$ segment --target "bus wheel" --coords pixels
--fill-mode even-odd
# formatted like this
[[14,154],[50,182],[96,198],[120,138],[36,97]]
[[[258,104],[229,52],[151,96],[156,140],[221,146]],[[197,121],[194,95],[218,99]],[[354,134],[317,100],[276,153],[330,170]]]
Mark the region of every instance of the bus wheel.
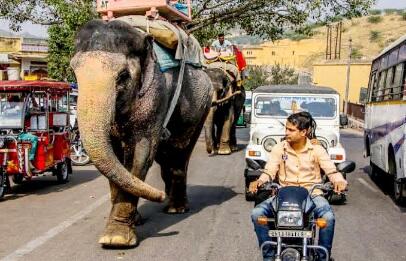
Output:
[[404,181],[402,180],[396,180],[395,176],[394,178],[394,189],[393,187],[394,193],[393,193],[395,201],[398,205],[402,206],[406,205],[406,194],[405,196],[406,185]]
[[370,175],[371,179],[376,180],[378,177],[379,169],[370,159]]
[[405,205],[406,201],[405,189],[406,189],[404,180],[400,179],[399,181],[397,178],[397,173],[395,157],[393,151],[391,151],[390,155],[389,153],[390,158],[389,165],[389,174],[391,174],[393,181],[393,196],[396,203],[401,206]]

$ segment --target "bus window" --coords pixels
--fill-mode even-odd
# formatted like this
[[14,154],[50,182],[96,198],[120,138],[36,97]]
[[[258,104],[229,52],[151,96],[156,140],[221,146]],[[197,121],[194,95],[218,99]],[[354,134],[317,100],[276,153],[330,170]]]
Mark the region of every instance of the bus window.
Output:
[[400,100],[402,97],[402,93],[404,69],[404,65],[403,63],[396,65],[396,69],[393,82],[393,100]]
[[387,73],[387,70],[386,70],[382,72],[381,71],[380,75],[377,88],[376,95],[376,101],[382,101],[383,95],[383,91],[385,84],[386,77]]
[[392,67],[388,69],[387,75],[385,83],[384,93],[383,100],[391,100],[392,98],[392,90],[394,75],[395,67]]
[[370,82],[369,82],[367,98],[367,102],[371,102],[372,100],[373,88],[375,84],[376,76],[376,72],[373,72],[371,75]]

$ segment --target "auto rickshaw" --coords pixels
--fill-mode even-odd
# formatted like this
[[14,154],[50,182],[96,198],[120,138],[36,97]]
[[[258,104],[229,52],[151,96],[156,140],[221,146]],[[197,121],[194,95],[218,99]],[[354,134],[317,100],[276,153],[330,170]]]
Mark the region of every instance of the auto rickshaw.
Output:
[[0,199],[10,186],[9,176],[16,185],[22,183],[24,179],[29,180],[36,175],[51,172],[55,175],[59,183],[66,183],[72,171],[70,157],[69,109],[69,95],[71,89],[69,83],[46,81],[0,81]]

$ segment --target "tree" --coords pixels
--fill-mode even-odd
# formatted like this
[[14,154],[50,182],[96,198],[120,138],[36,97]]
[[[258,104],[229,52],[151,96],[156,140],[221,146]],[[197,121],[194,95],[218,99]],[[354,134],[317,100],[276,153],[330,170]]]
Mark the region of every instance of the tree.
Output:
[[[215,31],[219,28],[228,29],[238,27],[244,30],[250,35],[256,35],[265,38],[274,40],[280,38],[284,32],[293,30],[300,34],[307,29],[305,25],[309,20],[323,21],[330,21],[339,16],[345,18],[360,16],[367,13],[369,8],[375,3],[375,0],[291,0],[252,0],[248,1],[234,0],[191,0],[194,7],[193,21],[188,27],[191,32],[201,31],[201,30],[209,32]],[[199,37],[202,42],[208,39]]]
[[282,65],[277,64],[271,68],[270,75],[270,80],[271,84],[275,85],[286,84],[290,84],[294,85],[298,84],[298,74],[293,68],[285,67],[280,66]]
[[[201,43],[205,43],[208,39],[212,39],[219,31],[239,27],[244,30],[250,35],[254,35],[273,40],[280,38],[284,32],[293,30],[299,33],[307,30],[305,24],[310,20],[316,21],[320,20],[329,21],[338,16],[348,18],[365,14],[376,0],[373,0],[268,0],[192,0],[193,10],[193,22],[188,25],[188,30],[196,34]],[[50,31],[58,31],[54,28],[63,28],[61,35],[56,37],[55,44],[59,44],[58,39],[64,42],[63,37],[67,36],[71,39],[72,34],[67,31],[74,31],[87,20],[95,17],[95,0],[0,0],[0,16],[11,21],[13,29],[18,30],[22,22],[30,21],[36,24],[50,25]],[[72,48],[62,43],[61,47],[65,48],[66,54],[71,54]],[[77,15],[79,21],[74,21]],[[50,55],[54,55],[52,49]]]
[[247,90],[255,90],[257,87],[265,85],[273,85],[290,84],[294,85],[298,84],[298,73],[292,68],[282,66],[278,64],[274,66],[249,66],[247,69],[247,73],[248,77],[244,82],[244,88]]
[[250,66],[246,68],[246,72],[248,76],[246,80],[244,82],[244,86],[245,90],[249,90],[251,91],[256,89],[257,87],[270,84],[269,73],[269,68],[265,66]]
[[48,64],[48,72],[50,77],[54,79],[73,82],[75,81],[75,77],[70,65],[70,60],[74,51],[74,40],[76,32],[78,28],[96,16],[93,5],[90,1],[86,2],[78,2],[77,4],[73,5],[62,4],[58,6],[63,18],[64,23],[56,23],[51,25],[48,30],[49,38],[48,43],[49,47]]

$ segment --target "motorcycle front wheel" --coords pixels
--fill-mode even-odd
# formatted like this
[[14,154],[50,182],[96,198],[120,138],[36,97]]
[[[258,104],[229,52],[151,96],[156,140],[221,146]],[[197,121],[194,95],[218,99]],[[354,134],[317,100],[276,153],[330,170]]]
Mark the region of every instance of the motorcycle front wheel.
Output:
[[89,157],[81,144],[73,144],[71,147],[71,151],[70,158],[72,162],[73,165],[78,166],[82,166],[87,165],[90,161],[90,157]]

